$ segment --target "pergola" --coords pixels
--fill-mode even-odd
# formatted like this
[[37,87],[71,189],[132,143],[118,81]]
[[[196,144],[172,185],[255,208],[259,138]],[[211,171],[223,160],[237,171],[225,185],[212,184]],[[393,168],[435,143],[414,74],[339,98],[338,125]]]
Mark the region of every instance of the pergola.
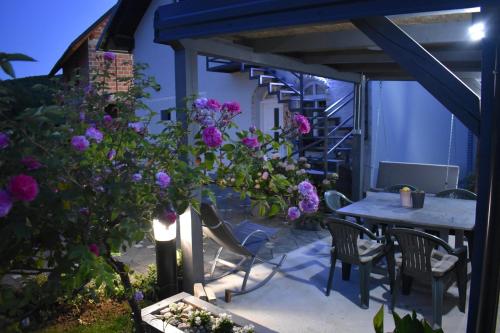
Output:
[[[364,117],[367,102],[366,80],[416,80],[425,88],[479,138],[479,171],[474,253],[467,332],[494,332],[497,313],[500,287],[500,186],[494,186],[500,184],[500,94],[499,69],[500,55],[500,3],[496,0],[422,0],[406,1],[384,0],[288,0],[219,0],[213,1],[187,0],[159,7],[155,14],[155,42],[172,46],[175,52],[176,104],[183,108],[186,97],[197,93],[197,55],[213,56],[250,64],[277,68],[355,83],[356,99],[353,146],[353,198],[360,199],[362,190]],[[191,281],[202,280],[201,224],[194,216],[182,246],[189,246],[186,277]],[[466,40],[467,29],[475,19],[485,21],[486,36],[481,43],[472,44]],[[480,13],[472,14],[469,8],[481,7]]]

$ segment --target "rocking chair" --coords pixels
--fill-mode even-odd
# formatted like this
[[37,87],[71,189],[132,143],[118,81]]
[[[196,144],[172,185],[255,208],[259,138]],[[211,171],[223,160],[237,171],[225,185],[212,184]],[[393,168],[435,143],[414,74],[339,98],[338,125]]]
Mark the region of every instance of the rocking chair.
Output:
[[[238,290],[225,289],[225,302],[231,302],[232,295],[239,295],[248,293],[261,287],[273,277],[281,266],[286,257],[286,253],[281,257],[278,263],[270,262],[261,258],[257,255],[267,242],[270,242],[272,237],[276,235],[277,229],[260,225],[247,221],[243,222],[238,225],[232,225],[219,217],[214,206],[206,203],[202,203],[201,208],[201,217],[203,224],[204,234],[220,246],[215,257],[211,268],[209,281],[216,280],[241,270],[245,272],[241,288]],[[274,266],[273,270],[268,276],[258,283],[250,288],[246,288],[251,269],[256,260]],[[221,253],[224,248],[233,253],[243,258],[236,264],[226,261],[220,258]],[[232,269],[214,278],[214,272],[218,262]]]

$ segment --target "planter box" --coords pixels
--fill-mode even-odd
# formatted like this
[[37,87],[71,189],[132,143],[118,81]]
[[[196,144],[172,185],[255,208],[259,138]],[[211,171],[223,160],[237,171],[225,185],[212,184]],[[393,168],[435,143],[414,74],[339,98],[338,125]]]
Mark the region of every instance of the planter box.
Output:
[[196,298],[188,293],[182,292],[145,308],[141,310],[143,322],[148,325],[149,332],[181,333],[184,332],[179,329],[171,325],[164,325],[163,321],[155,317],[159,315],[161,311],[173,303],[182,302],[197,308],[203,309],[215,315],[219,315],[225,313],[232,316],[233,322],[239,326],[253,325],[256,333],[277,333],[277,332],[266,328],[258,324],[243,318],[226,310],[213,305],[200,299]]

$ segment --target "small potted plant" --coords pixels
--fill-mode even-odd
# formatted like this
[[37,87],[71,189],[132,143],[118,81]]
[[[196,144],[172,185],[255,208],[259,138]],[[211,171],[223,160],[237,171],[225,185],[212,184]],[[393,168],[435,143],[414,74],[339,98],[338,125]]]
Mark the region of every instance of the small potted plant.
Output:
[[411,191],[411,196],[413,208],[423,208],[424,203],[425,199],[425,192],[422,190]]

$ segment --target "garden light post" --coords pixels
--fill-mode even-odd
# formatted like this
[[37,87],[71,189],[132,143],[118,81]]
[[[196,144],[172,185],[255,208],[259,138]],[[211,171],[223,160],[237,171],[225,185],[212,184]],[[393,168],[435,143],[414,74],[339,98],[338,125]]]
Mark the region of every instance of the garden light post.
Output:
[[178,292],[176,246],[176,222],[171,223],[162,219],[153,219],[153,229],[155,241],[157,273],[157,282],[159,289],[159,295],[162,299],[172,296]]

